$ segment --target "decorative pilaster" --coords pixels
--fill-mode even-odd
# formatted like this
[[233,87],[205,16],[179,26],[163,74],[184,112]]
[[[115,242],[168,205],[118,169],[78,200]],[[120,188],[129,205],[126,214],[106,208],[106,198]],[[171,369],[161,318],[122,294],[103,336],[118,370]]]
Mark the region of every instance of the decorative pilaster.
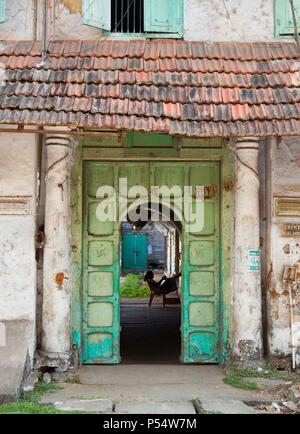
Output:
[[43,306],[42,329],[42,352],[51,358],[59,357],[66,359],[70,350],[70,278],[69,274],[70,268],[70,228],[69,193],[69,174],[68,169],[70,148],[68,136],[62,135],[46,136],[47,160],[46,186],[45,223],[45,239],[43,273]]
[[235,263],[233,309],[233,343],[231,361],[241,365],[252,365],[262,360],[262,319],[260,255],[259,210],[259,189],[258,162],[259,144],[257,138],[247,138],[236,141],[236,169],[235,209],[234,213],[235,219]]

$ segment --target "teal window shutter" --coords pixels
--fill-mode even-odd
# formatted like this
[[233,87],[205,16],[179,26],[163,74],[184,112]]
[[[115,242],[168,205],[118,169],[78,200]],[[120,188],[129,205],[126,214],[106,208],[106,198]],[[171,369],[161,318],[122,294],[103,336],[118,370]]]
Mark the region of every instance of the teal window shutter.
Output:
[[144,28],[145,32],[173,33],[177,33],[181,31],[183,14],[182,9],[182,0],[144,0]]
[[[276,36],[283,36],[294,35],[294,24],[292,12],[290,2],[289,0],[275,0],[275,20]],[[298,32],[300,32],[300,0],[295,0],[293,1],[295,9],[298,28]]]
[[0,23],[6,22],[5,21],[5,0],[0,0]]
[[82,0],[82,14],[83,24],[95,27],[106,30],[111,30],[111,0]]

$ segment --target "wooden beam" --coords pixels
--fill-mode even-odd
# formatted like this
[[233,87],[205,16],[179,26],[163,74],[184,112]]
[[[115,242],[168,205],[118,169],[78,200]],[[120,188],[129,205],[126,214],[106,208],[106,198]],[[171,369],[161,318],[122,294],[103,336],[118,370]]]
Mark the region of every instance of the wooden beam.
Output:
[[68,131],[64,130],[56,130],[34,129],[25,129],[24,126],[20,125],[16,129],[10,128],[0,128],[0,133],[4,132],[5,133],[19,133],[42,134],[55,134],[76,135],[80,135],[103,136],[109,136],[120,137],[122,133],[121,131],[115,131],[117,132],[109,131],[97,131],[75,130]]

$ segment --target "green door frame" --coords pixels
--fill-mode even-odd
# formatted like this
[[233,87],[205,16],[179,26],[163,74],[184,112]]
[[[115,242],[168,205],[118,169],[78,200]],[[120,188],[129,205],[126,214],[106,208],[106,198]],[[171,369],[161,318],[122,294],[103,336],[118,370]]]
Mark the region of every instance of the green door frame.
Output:
[[79,360],[82,356],[82,292],[83,264],[82,257],[83,247],[82,236],[83,230],[82,226],[83,208],[83,161],[117,161],[121,162],[138,161],[179,162],[216,161],[220,162],[220,213],[221,217],[220,238],[220,330],[219,364],[224,365],[230,353],[232,324],[231,319],[231,290],[230,286],[231,270],[231,239],[232,205],[233,165],[230,150],[221,139],[197,139],[181,138],[181,147],[175,148],[158,149],[146,148],[125,148],[125,136],[122,141],[116,136],[107,135],[101,137],[85,136],[79,140],[74,153],[74,163],[71,170],[72,245],[72,273],[73,288],[71,304],[71,321],[73,345],[77,348]]

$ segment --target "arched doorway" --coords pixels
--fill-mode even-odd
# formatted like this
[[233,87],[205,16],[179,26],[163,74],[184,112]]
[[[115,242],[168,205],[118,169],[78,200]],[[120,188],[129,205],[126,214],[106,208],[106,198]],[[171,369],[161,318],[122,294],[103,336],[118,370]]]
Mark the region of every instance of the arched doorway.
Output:
[[[107,186],[114,191],[112,198],[116,199],[116,211],[121,210],[120,199],[123,195],[118,182],[126,177],[128,191],[137,185],[143,187],[146,195],[152,190],[152,186],[158,189],[164,186],[171,188],[178,185],[182,190],[187,186],[191,187],[192,195],[191,208],[196,205],[196,186],[204,186],[206,194],[204,200],[203,225],[197,230],[191,231],[185,217],[181,221],[182,226],[181,237],[182,252],[181,261],[182,280],[181,311],[181,361],[185,363],[218,363],[220,355],[219,339],[220,319],[219,237],[220,233],[219,208],[219,178],[220,174],[219,163],[215,161],[181,162],[122,161],[113,163],[87,161],[84,166],[84,199],[83,252],[82,331],[82,363],[120,363],[120,295],[119,291],[120,265],[120,225],[131,206],[137,208],[136,202],[126,196],[127,209],[126,213],[111,221],[98,221],[97,212],[100,202],[97,192],[100,187]],[[175,205],[174,198],[166,206],[166,200],[162,197],[161,204],[158,200],[158,214],[162,205],[172,211]],[[143,199],[141,203],[148,203]]]
[[[174,212],[161,204],[153,209],[150,203],[138,205],[143,208],[144,220],[132,220],[129,213],[121,224],[120,263],[121,267],[120,288],[120,321],[121,325],[120,344],[121,359],[124,363],[143,364],[147,363],[158,364],[173,364],[179,362],[181,342],[180,334],[181,318],[181,303],[180,299],[181,289],[180,277],[176,279],[178,291],[172,291],[164,296],[151,297],[149,288],[143,277],[147,270],[153,273],[155,282],[159,282],[164,276],[171,277],[176,275],[180,272],[181,256],[181,238],[182,226],[178,217],[174,218]],[[147,240],[146,249],[142,249],[142,240]],[[138,214],[135,209],[134,216]]]

